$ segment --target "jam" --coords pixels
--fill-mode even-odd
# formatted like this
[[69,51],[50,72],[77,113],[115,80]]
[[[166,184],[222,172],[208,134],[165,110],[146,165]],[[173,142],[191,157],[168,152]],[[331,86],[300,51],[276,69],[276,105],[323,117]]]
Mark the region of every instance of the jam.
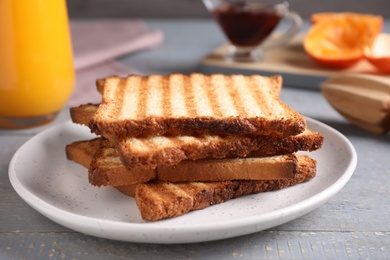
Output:
[[232,4],[224,4],[214,10],[213,14],[228,38],[233,45],[244,47],[252,47],[260,44],[268,37],[278,24],[282,16],[273,8],[275,7],[260,4],[242,3],[234,3]]

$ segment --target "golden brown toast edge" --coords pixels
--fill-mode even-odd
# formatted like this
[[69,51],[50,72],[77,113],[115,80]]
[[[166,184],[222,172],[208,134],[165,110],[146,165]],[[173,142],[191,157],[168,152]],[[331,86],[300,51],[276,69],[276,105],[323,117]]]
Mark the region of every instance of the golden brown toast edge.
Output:
[[67,145],[65,149],[67,159],[75,162],[87,168],[89,167],[93,157],[100,146],[101,138],[96,138],[91,140],[87,140],[77,141]]
[[94,115],[98,108],[99,104],[95,104],[89,103],[87,104],[83,104],[76,107],[71,107],[70,110],[70,115],[72,122],[83,125],[88,126],[90,120],[93,115]]

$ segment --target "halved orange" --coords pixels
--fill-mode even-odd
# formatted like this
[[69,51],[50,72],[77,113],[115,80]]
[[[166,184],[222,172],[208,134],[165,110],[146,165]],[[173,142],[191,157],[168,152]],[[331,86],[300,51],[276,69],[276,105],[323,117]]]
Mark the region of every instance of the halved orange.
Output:
[[382,34],[378,36],[377,36],[371,48],[366,48],[365,51],[365,56],[368,61],[382,72],[386,73],[390,73],[390,35],[386,34]]
[[310,20],[312,24],[318,23],[319,22],[328,20],[333,18],[342,17],[352,17],[354,16],[359,18],[368,19],[376,18],[377,16],[375,15],[365,14],[350,12],[318,12],[320,13],[315,13],[311,15]]
[[305,36],[303,45],[306,52],[317,62],[331,66],[345,68],[352,66],[364,58],[364,50],[367,46],[371,46],[375,38],[382,29],[384,19],[380,16],[352,13],[320,13],[312,17],[313,24]]

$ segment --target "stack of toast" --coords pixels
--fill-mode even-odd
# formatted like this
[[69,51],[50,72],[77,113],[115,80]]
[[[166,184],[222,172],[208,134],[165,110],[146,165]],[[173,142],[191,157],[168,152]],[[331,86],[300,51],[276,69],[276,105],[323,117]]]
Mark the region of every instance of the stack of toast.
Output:
[[282,189],[312,179],[316,173],[316,161],[307,155],[297,154],[298,151],[314,151],[322,146],[323,138],[321,134],[307,129],[305,119],[298,113],[281,101],[279,97],[283,79],[279,76],[266,77],[257,75],[250,76],[213,74],[207,75],[195,73],[188,75],[178,74],[141,76],[132,74],[125,78],[113,76],[97,80],[97,89],[102,95],[102,104],[85,104],[71,109],[71,117],[74,123],[87,125],[98,137],[91,140],[81,140],[66,146],[67,158],[88,168],[88,180],[94,186],[111,186],[130,196],[134,197],[143,219],[153,221],[182,215],[190,211],[200,209],[248,194]]

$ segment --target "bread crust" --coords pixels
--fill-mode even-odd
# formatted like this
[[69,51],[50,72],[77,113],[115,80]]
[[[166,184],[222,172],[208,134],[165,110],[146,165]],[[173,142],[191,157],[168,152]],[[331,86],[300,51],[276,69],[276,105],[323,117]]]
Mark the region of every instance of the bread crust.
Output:
[[99,149],[101,141],[101,138],[95,138],[91,140],[87,140],[77,141],[67,145],[65,149],[67,159],[70,160],[74,161],[79,164],[80,164],[86,168],[89,168],[90,165],[93,157],[98,149]]
[[87,103],[88,104],[83,104],[79,106],[70,108],[70,115],[72,122],[79,124],[88,126],[89,122],[91,118],[96,112],[98,108],[99,104]]

